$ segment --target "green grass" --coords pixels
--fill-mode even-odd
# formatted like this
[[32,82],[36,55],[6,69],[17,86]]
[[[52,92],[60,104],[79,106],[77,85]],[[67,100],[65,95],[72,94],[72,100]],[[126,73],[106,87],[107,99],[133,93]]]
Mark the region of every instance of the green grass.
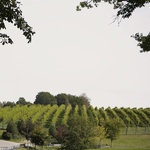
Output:
[[[117,140],[113,141],[113,149],[117,149],[119,150],[130,149],[135,150],[133,149],[139,150],[150,149],[150,135],[121,135]],[[102,142],[105,144],[111,145],[110,144],[110,140],[106,139]]]
[[[148,127],[147,126],[146,131],[144,127],[139,127],[138,126],[137,131],[135,127],[129,127],[128,130],[128,134],[150,134],[150,127]],[[122,127],[121,130],[121,134],[126,134],[126,132],[125,129],[126,131],[125,127]]]
[[[113,141],[113,147],[111,148],[104,148],[102,149],[120,150],[129,150],[127,149],[134,150],[150,150],[150,135],[121,135],[118,139]],[[104,139],[102,143],[104,144],[102,145],[106,145],[106,143],[109,147],[111,144],[111,143],[109,139]],[[95,150],[93,149],[88,149],[91,150]]]
[[[105,150],[150,150],[150,135],[121,135],[118,140],[113,141],[113,147],[111,148],[102,148]],[[104,144],[110,145],[110,140],[106,139],[104,139],[103,141],[103,145]],[[54,148],[45,148],[47,147],[43,148],[43,150],[57,150]],[[38,150],[42,149],[39,146]],[[96,149],[88,149],[91,150],[98,150]],[[26,150],[24,149],[18,149],[21,150]]]
[[[141,134],[136,134],[138,135],[132,134],[127,134],[129,135],[120,135],[120,136],[117,140],[113,141],[113,147],[111,148],[105,148],[105,150],[111,149],[112,150],[129,150],[127,149],[134,150],[150,150],[150,134],[145,135]],[[103,145],[104,144],[110,145],[110,140],[108,139],[104,139],[103,141]],[[50,148],[48,148],[44,147],[43,150],[56,150],[56,149],[52,147]],[[0,130],[0,137],[1,139],[1,134],[2,134],[4,130]],[[134,131],[134,127],[132,130],[130,129],[131,130],[130,133],[132,133]],[[21,150],[27,150],[23,148],[20,148],[22,149],[18,149]],[[38,150],[42,149],[39,146]],[[97,150],[95,149],[88,149],[91,150]]]

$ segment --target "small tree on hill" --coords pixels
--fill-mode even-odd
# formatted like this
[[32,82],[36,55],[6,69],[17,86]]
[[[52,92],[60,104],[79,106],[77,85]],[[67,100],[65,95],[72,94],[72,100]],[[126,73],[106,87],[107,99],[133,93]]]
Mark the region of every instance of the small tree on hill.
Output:
[[105,123],[106,134],[107,136],[106,137],[111,140],[111,148],[112,146],[112,142],[118,138],[119,136],[121,126],[121,122],[116,119],[112,119],[108,121]]

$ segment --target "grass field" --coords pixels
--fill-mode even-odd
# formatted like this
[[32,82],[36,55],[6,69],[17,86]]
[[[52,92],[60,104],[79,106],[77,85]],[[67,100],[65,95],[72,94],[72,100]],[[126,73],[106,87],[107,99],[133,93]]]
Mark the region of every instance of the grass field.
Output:
[[[119,139],[115,141],[113,141],[113,147],[111,148],[104,148],[102,149],[109,150],[150,150],[150,135],[121,135]],[[103,141],[103,145],[104,144],[110,145],[110,140],[106,139]],[[57,150],[54,148],[49,148],[44,147],[43,150]],[[88,149],[91,150],[98,150],[96,149]],[[40,146],[38,149],[39,150],[41,150]],[[19,150],[26,150],[22,148],[22,149]]]
[[[150,135],[122,135],[115,141],[113,141],[113,148],[118,149],[122,149],[120,150],[127,149],[150,149]],[[109,145],[110,145],[110,141],[107,139],[106,138],[103,142],[108,144]]]
[[[116,150],[128,150],[126,149],[135,150],[150,150],[150,134],[145,135],[143,134],[136,134],[138,135],[132,134],[128,134],[130,135],[120,135],[120,136],[117,140],[113,141],[113,147],[111,148],[104,148],[102,149],[109,150],[107,149]],[[104,139],[103,141],[103,145],[104,144],[110,145],[110,140],[106,139]],[[43,150],[56,150],[56,149],[52,147],[53,148],[43,147]],[[1,135],[4,130],[0,130],[0,138],[1,136]],[[22,149],[18,149],[21,150],[25,150],[24,148],[20,148]],[[41,150],[41,147],[39,147],[38,150]],[[91,150],[97,150],[95,149],[88,149]]]

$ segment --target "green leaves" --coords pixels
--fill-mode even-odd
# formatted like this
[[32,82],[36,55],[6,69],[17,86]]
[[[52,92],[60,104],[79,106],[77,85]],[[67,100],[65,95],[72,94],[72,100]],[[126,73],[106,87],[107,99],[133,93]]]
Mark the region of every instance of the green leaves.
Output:
[[81,150],[89,148],[92,144],[91,139],[90,141],[91,137],[95,136],[95,132],[94,132],[95,130],[93,129],[95,129],[92,123],[87,120],[83,117],[78,115],[74,115],[70,117],[68,121],[68,132],[66,134],[65,139],[63,143],[63,147],[62,145],[61,150]]
[[[96,6],[97,7],[99,3],[103,1],[104,2],[106,2],[114,6],[113,7],[113,8],[118,10],[116,15],[116,19],[115,20],[120,17],[124,19],[127,18],[129,18],[131,16],[135,9],[145,7],[146,4],[150,3],[150,0],[85,0],[87,1],[80,2],[80,3],[77,7],[77,11],[79,11],[83,8],[89,8],[87,9],[94,7],[92,6]],[[150,51],[150,32],[147,36],[143,36],[143,34],[136,33],[136,34],[131,37],[134,37],[137,42],[138,40],[138,46],[140,46],[141,50],[140,52],[146,52]]]
[[35,126],[32,132],[31,138],[31,142],[35,144],[36,145],[43,146],[45,144],[46,140],[47,138],[48,140],[48,133],[47,132],[42,126],[38,125],[39,126]]
[[139,43],[136,45],[140,46],[141,50],[140,52],[146,52],[150,51],[150,31],[149,34],[146,36],[145,36],[141,33],[142,34],[137,33],[134,35],[130,37],[136,38],[134,39]]
[[111,148],[112,146],[112,141],[117,139],[119,135],[120,132],[121,122],[116,119],[112,119],[112,120],[107,121],[105,125],[106,132],[107,138],[109,138],[111,141]]
[[[95,0],[91,1],[93,0],[89,1],[88,0],[86,1],[80,2],[80,3],[76,8],[77,11],[81,11],[82,8],[89,8],[87,9],[93,8],[93,6],[97,7],[99,2],[102,0]],[[92,2],[92,3],[91,4],[91,2]]]
[[[0,30],[2,29],[6,29],[5,24],[5,22],[7,22],[11,23],[23,32],[23,34],[26,38],[28,40],[28,44],[30,41],[31,43],[32,37],[35,33],[32,28],[33,27],[30,27],[24,18],[23,18],[21,9],[20,8],[21,3],[16,0],[0,0]],[[2,45],[7,44],[12,44],[13,42],[13,41],[8,35],[0,33],[0,42]]]
[[13,41],[12,40],[8,35],[0,33],[0,42],[2,45],[6,44],[10,43],[8,44],[13,44]]

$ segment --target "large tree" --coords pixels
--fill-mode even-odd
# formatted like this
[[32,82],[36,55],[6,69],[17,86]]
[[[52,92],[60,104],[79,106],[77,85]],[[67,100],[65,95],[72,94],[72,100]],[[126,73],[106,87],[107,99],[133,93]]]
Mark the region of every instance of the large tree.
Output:
[[34,128],[35,128],[35,124],[32,123],[31,118],[28,118],[28,119],[24,121],[22,120],[18,121],[17,126],[19,133],[25,137],[27,141],[29,141],[33,132]]
[[83,117],[78,115],[74,115],[70,117],[68,121],[68,129],[66,134],[65,135],[62,145],[61,150],[81,150],[85,149],[90,148],[93,146],[94,146],[94,141],[93,143],[92,138],[94,138],[96,136],[95,131],[96,126],[91,122],[87,120]]
[[[150,3],[150,0],[85,0],[81,2],[80,3],[77,7],[77,9],[78,11],[82,9],[83,8],[89,8],[87,9],[94,7],[94,6],[97,7],[99,3],[104,2],[106,2],[114,6],[112,7],[117,10],[116,19],[119,18],[124,18],[122,19],[129,18],[131,16],[135,9],[144,7],[148,4]],[[150,51],[150,31],[145,37],[142,33],[140,34],[141,33],[136,33],[136,34],[131,37],[134,37],[138,42],[138,46],[140,46],[141,50],[140,52],[145,52]]]
[[45,129],[40,125],[36,125],[31,135],[31,142],[35,144],[35,150],[37,145],[40,146],[44,146],[44,143],[45,145],[47,138],[48,140],[48,132],[45,130],[47,129]]
[[52,95],[48,92],[39,92],[36,96],[36,98],[34,104],[39,104],[48,105],[48,104],[52,105],[57,104],[57,101],[53,95]]
[[63,93],[59,94],[54,97],[57,99],[57,105],[59,106],[63,104],[67,105],[66,106],[70,103],[69,102],[67,94]]
[[[28,41],[28,43],[31,42],[32,37],[35,33],[32,28],[23,17],[22,14],[22,10],[20,9],[21,3],[16,0],[0,0],[0,30],[5,29],[6,29],[6,22],[11,23],[23,32],[23,34],[26,38]],[[11,45],[13,42],[13,40],[9,37],[10,36],[4,33],[0,33],[0,42],[2,45],[10,43]]]

